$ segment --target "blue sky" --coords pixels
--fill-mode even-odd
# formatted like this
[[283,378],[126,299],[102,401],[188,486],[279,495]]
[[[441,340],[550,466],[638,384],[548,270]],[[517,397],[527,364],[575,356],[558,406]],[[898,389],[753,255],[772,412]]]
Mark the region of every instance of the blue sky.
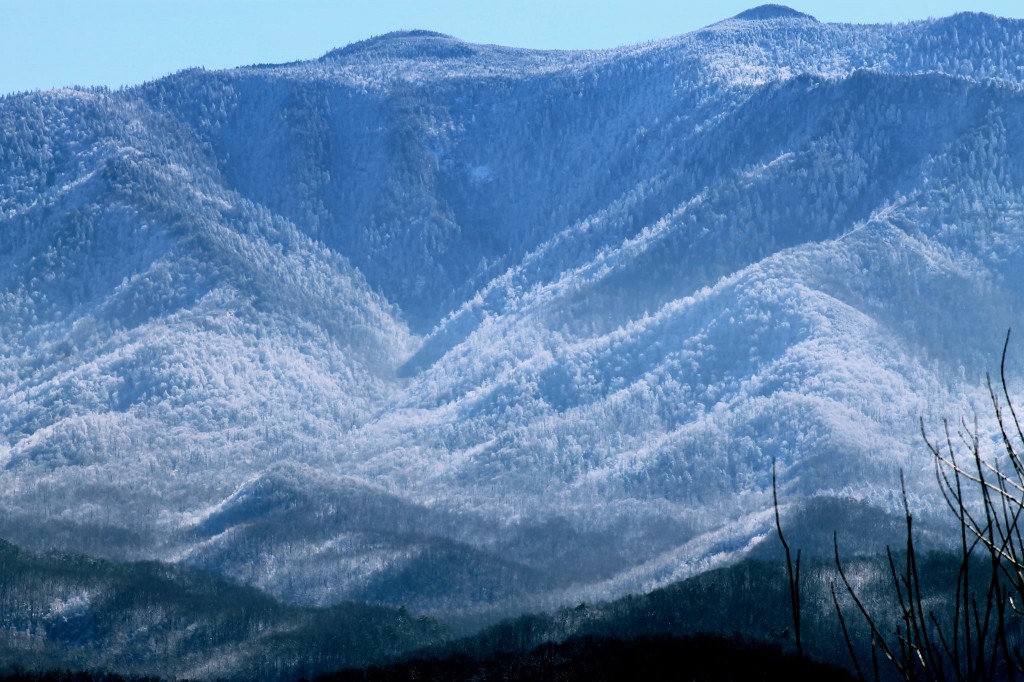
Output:
[[[123,85],[146,81],[189,66],[221,68],[245,64],[314,58],[333,48],[396,29],[421,28],[445,32],[470,41],[540,48],[601,48],[662,38],[690,31],[759,4],[758,0],[721,0],[712,3],[694,0],[453,0],[0,0],[0,93],[73,85]],[[795,0],[786,4],[826,21],[861,22],[902,21],[969,10],[1024,18],[1024,3],[1019,0],[898,0]]]

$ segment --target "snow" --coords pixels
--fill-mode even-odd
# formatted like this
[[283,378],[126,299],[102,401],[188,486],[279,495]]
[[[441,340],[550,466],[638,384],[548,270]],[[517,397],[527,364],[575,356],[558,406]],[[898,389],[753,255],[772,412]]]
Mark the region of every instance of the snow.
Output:
[[[212,567],[296,601],[335,603],[442,556],[482,562],[481,585],[510,567],[540,575],[528,598],[574,601],[649,588],[738,557],[766,533],[771,460],[777,460],[789,500],[834,494],[894,509],[893,487],[902,466],[926,513],[942,515],[917,427],[987,404],[983,380],[1024,300],[1016,266],[1024,240],[1021,73],[1024,37],[1022,22],[972,15],[892,26],[825,25],[778,8],[761,9],[667,41],[596,52],[530,52],[417,32],[382,36],[306,62],[212,72],[193,70],[120,92],[50,91],[0,99],[0,506],[3,535],[44,547],[58,524],[77,523],[68,547],[112,556],[174,559]],[[443,611],[515,606],[433,600],[377,585],[378,593]],[[591,574],[539,566],[535,557],[601,553]],[[535,535],[544,551],[529,552],[510,539]]]

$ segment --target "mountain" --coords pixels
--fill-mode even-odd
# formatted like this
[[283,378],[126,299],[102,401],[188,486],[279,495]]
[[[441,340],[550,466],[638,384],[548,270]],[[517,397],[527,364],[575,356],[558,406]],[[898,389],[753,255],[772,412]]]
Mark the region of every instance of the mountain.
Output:
[[284,605],[251,588],[200,572],[151,563],[118,564],[74,555],[27,552],[0,541],[0,676],[14,668],[102,670],[113,674],[183,678],[288,680],[344,668],[386,662],[405,652],[441,641],[448,632],[435,622],[397,610],[352,603],[321,609]]
[[[898,25],[831,24],[769,4],[674,39],[609,50],[559,53],[477,45],[423,30],[383,35],[330,52],[318,60],[208,72],[198,68],[123,90],[67,89],[7,96],[0,104],[0,535],[31,549],[75,550],[119,560],[158,559],[221,572],[292,602],[324,606],[353,598],[426,612],[467,628],[503,614],[645,591],[737,559],[772,531],[770,463],[777,461],[785,511],[834,504],[867,516],[899,511],[898,470],[905,469],[915,512],[939,524],[945,511],[918,425],[936,433],[943,417],[991,413],[983,372],[997,368],[999,344],[1024,302],[1016,265],[1024,241],[1024,22],[971,13]],[[1009,386],[1020,388],[1022,373],[1011,343]],[[994,426],[981,419],[986,446]]]

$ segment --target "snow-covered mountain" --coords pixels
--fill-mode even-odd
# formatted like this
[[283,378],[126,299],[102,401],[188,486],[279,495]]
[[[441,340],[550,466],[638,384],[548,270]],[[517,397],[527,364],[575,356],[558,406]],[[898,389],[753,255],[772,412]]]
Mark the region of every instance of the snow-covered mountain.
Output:
[[[768,4],[675,39],[599,52],[542,52],[476,45],[429,32],[394,33],[350,45],[310,62],[181,73],[120,92],[70,89],[8,96],[0,106],[0,535],[31,547],[58,547],[117,557],[152,557],[210,567],[304,604],[366,599],[446,615],[523,608],[643,590],[732,559],[770,531],[770,462],[778,460],[785,501],[838,496],[893,510],[898,468],[904,467],[922,513],[938,509],[918,425],[985,409],[984,371],[995,369],[1003,335],[1021,313],[1024,290],[1017,268],[1024,237],[1024,23],[975,13],[900,25],[829,25],[787,8]],[[1024,374],[1011,357],[1011,383]]]

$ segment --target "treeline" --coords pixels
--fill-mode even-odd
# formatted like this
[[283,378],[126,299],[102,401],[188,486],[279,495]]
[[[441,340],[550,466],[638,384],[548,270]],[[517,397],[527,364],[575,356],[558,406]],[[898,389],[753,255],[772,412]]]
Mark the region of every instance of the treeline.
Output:
[[775,645],[732,638],[705,635],[682,638],[668,636],[627,639],[584,637],[540,646],[525,654],[501,654],[482,660],[467,656],[457,656],[441,659],[420,659],[391,666],[345,671],[317,678],[316,682],[390,682],[421,680],[477,681],[552,680],[587,682],[641,680],[690,680],[695,681],[774,679],[804,679],[853,680],[852,675],[843,668],[799,658]]
[[59,669],[39,671],[35,671],[18,668],[6,671],[0,667],[0,682],[159,682],[159,677],[127,677],[108,672],[92,671],[74,671],[67,669],[59,670]]
[[[838,667],[798,658],[774,645],[735,638],[704,636],[681,638],[665,636],[638,638],[632,640],[585,637],[540,646],[525,654],[499,654],[483,660],[464,655],[441,658],[423,658],[391,665],[346,670],[316,677],[316,682],[377,682],[407,680],[535,680],[548,679],[589,681],[685,679],[696,681],[748,679],[781,679],[801,675],[817,679],[844,680],[853,678],[848,671]],[[126,677],[112,673],[62,670],[32,671],[18,669],[0,673],[0,682],[160,682],[158,677]]]

